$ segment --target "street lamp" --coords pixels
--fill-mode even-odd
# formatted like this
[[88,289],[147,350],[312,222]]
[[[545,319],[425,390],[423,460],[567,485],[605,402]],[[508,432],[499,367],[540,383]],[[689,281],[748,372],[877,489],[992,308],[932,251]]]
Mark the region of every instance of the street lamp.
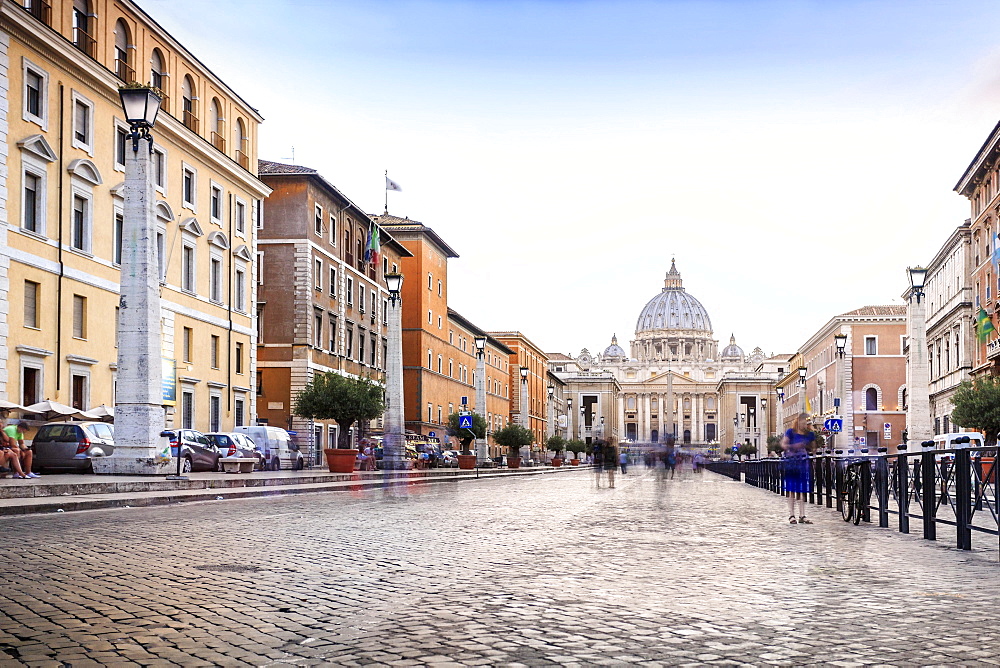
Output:
[[[760,401],[762,420],[763,445],[766,448],[769,435],[767,424],[768,424],[768,418],[767,407],[768,399],[765,397],[761,397]],[[760,458],[760,454],[758,451],[758,459]]]
[[923,288],[928,270],[918,266],[919,267],[908,268],[909,277],[912,291],[911,294],[916,297],[918,303],[920,303],[922,295],[924,296]]
[[384,278],[389,295],[388,332],[386,370],[386,414],[384,436],[384,470],[402,470],[409,467],[409,462],[405,454],[405,429],[403,405],[403,375],[401,301],[400,293],[404,275],[397,273],[387,273]]
[[572,424],[573,411],[572,408],[573,401],[571,397],[566,397],[567,434],[571,440],[575,436]]
[[[520,402],[520,416],[521,426],[526,429],[530,429],[529,425],[528,404],[529,399],[528,394],[528,384],[527,380],[529,371],[528,367],[520,366],[521,385]],[[529,444],[529,460],[531,455],[531,447]]]
[[[476,383],[475,387],[476,395],[476,411],[485,421],[487,417],[486,404],[485,365],[485,348],[488,338],[484,335],[474,336],[477,360]],[[488,446],[487,439],[484,434],[484,438],[476,438],[476,449],[477,463],[483,464],[488,458]]]
[[926,341],[926,323],[925,304],[921,303],[927,270],[919,266],[908,270],[911,288],[908,303],[907,333],[909,344],[909,353],[906,366],[906,385],[909,398],[906,409],[907,439],[920,443],[932,435],[929,394],[930,374],[931,373]]
[[836,352],[838,357],[843,358],[846,352],[847,334],[843,333],[839,333],[834,336],[836,348]]
[[554,386],[550,384],[547,388],[547,419],[549,426],[549,436],[555,435],[555,425],[553,417],[553,406]]
[[[125,168],[119,314],[118,322],[117,383],[115,401],[116,429],[116,447],[113,455],[95,459],[95,473],[159,474],[168,471],[169,463],[157,457],[158,445],[166,423],[163,402],[163,379],[160,290],[154,206],[156,202],[151,166],[153,136],[150,132],[155,123],[161,99],[150,87],[119,88],[122,109],[130,127],[127,137],[132,139],[132,151],[125,151]],[[139,151],[140,139],[149,142],[149,151]],[[181,469],[178,452],[178,475]]]
[[807,368],[805,366],[801,366],[798,368],[799,384],[800,387],[805,387],[806,383]]
[[782,403],[784,403],[785,395],[784,388],[779,386],[775,390],[778,400]]

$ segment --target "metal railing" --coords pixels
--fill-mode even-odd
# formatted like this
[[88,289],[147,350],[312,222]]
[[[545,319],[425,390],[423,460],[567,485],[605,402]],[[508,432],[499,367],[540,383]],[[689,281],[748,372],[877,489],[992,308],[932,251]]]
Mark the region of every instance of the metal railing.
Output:
[[135,82],[135,70],[124,60],[116,57],[115,62],[115,72],[117,77],[127,83]]
[[90,34],[80,27],[74,28],[74,38],[73,43],[76,47],[87,55],[92,58],[96,58],[96,40]]
[[[954,527],[956,548],[971,551],[973,534],[983,534],[1000,538],[1000,475],[996,475],[998,448],[994,446],[875,454],[838,451],[810,457],[810,471],[807,499],[809,503],[842,510],[845,499],[845,474],[849,464],[858,462],[861,474],[862,521],[877,522],[879,527],[889,528],[891,516],[895,516],[897,531],[911,533],[911,520],[918,523],[926,540],[937,540],[939,527]],[[783,460],[775,458],[747,461],[710,462],[705,466],[711,471],[783,495]]]
[[226,149],[226,141],[224,137],[217,132],[213,131],[211,134],[211,142],[215,148],[224,153]]
[[23,8],[29,13],[37,19],[41,21],[46,25],[51,26],[51,5],[43,0],[30,0],[30,2]]
[[182,124],[197,133],[199,132],[199,121],[198,117],[194,115],[192,111],[185,109],[183,112]]

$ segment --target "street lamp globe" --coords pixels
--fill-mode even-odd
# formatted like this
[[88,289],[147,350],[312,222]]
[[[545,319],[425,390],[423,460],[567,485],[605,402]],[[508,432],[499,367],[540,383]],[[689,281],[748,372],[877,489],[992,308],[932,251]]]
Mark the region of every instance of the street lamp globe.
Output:
[[843,333],[839,333],[834,336],[836,348],[837,355],[840,357],[844,357],[846,349],[847,335]]
[[154,126],[161,103],[161,97],[151,89],[143,87],[135,87],[133,88],[120,88],[119,92],[121,103],[126,119],[130,126],[142,126],[148,129]]
[[394,303],[398,299],[403,279],[403,275],[399,273],[387,273],[384,277],[385,282],[391,298]]
[[520,366],[520,375],[522,380],[526,380],[528,376],[529,371],[528,367],[526,367],[522,366],[521,368]]
[[784,402],[785,394],[784,388],[779,386],[775,389],[777,397],[779,401]]
[[807,368],[804,366],[800,366],[798,369],[799,382],[800,386],[805,386],[806,379],[807,373]]

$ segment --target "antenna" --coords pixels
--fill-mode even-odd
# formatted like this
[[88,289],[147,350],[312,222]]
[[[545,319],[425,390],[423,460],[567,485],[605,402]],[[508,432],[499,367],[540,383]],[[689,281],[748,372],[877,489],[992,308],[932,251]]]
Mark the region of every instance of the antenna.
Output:
[[295,164],[295,148],[293,145],[291,148],[291,158],[283,157],[282,160],[290,160],[291,164]]

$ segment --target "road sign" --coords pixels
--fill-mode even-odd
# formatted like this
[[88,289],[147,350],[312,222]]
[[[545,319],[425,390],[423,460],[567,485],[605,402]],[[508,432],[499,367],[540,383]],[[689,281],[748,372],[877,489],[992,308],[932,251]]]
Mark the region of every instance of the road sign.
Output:
[[824,429],[834,433],[838,433],[842,431],[843,420],[839,418],[829,418],[824,421]]
[[435,438],[436,436],[436,432],[432,431],[430,431],[428,435],[431,438]]
[[472,429],[473,425],[473,417],[471,413],[466,415],[459,415],[459,428],[464,429]]
[[883,426],[884,434],[884,438],[889,439],[892,437],[892,427],[891,423],[884,423]]
[[464,406],[468,404],[468,397],[466,396],[462,396],[461,399],[460,403]]

